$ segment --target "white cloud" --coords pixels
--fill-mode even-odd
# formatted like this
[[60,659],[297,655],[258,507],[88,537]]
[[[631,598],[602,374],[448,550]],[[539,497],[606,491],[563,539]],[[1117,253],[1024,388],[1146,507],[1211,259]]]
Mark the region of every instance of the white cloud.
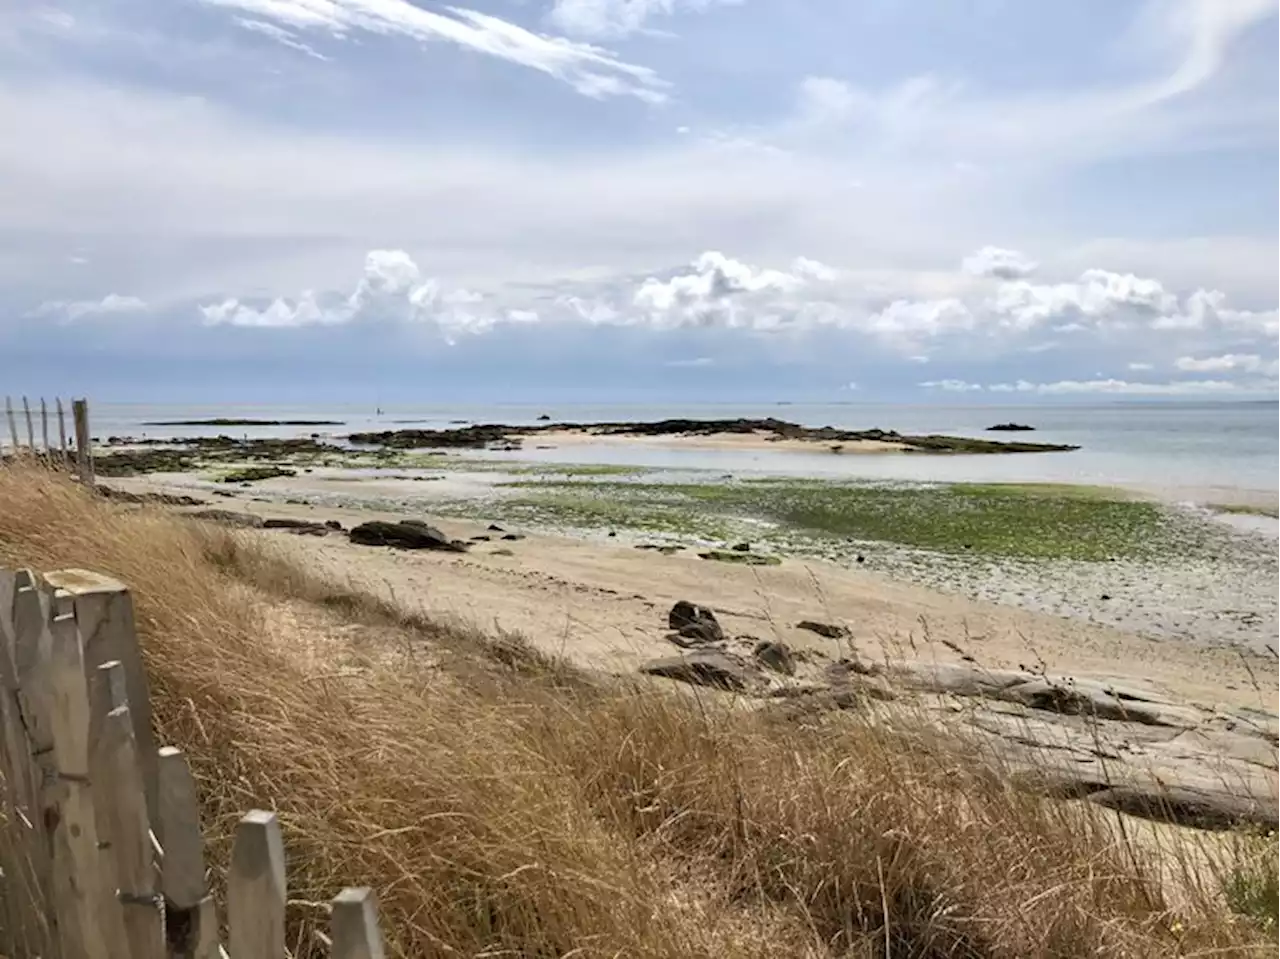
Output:
[[974,276],[1009,280],[1025,278],[1035,272],[1039,264],[1019,252],[992,246],[986,246],[965,258],[962,262],[963,271]]
[[111,293],[98,300],[56,301],[45,301],[27,315],[34,317],[52,316],[67,321],[74,321],[86,317],[128,314],[141,312],[147,310],[147,303],[138,297]]
[[1175,362],[1175,366],[1178,370],[1186,372],[1219,373],[1234,372],[1276,374],[1277,364],[1275,360],[1268,362],[1255,354],[1226,354],[1201,358],[1186,356],[1178,358]]
[[660,328],[721,325],[754,327],[761,323],[761,316],[742,309],[743,298],[755,294],[793,293],[801,289],[818,274],[831,275],[824,265],[805,260],[803,270],[792,273],[771,269],[760,269],[730,258],[717,251],[706,251],[688,269],[664,281],[651,276],[644,281],[632,298],[634,305],[644,310],[650,323]]
[[873,314],[866,323],[866,329],[870,332],[881,335],[890,340],[908,344],[947,333],[970,330],[974,328],[976,321],[974,316],[967,306],[958,299],[949,298],[936,300],[918,301],[895,300],[878,312]]
[[1219,380],[1197,380],[1156,383],[1124,381],[1112,378],[1100,378],[1087,380],[1064,380],[1042,383],[1020,380],[1013,384],[998,384],[989,388],[995,390],[998,385],[1002,392],[1012,391],[1045,395],[1102,394],[1127,395],[1189,395],[1225,393],[1241,390],[1241,385],[1235,382]]
[[980,384],[967,382],[963,380],[950,378],[946,379],[926,381],[919,384],[922,388],[958,393],[983,391],[984,387]]
[[420,42],[443,41],[547,74],[571,85],[579,92],[595,98],[626,94],[656,103],[666,99],[666,84],[649,68],[623,62],[602,48],[561,38],[538,34],[498,17],[459,7],[446,7],[447,13],[429,10],[404,0],[200,0],[207,5],[232,9],[248,15],[257,23],[280,27],[290,40],[296,40],[296,31],[322,32],[335,40],[345,40],[355,32],[402,37]]
[[286,47],[293,49],[320,60],[329,59],[311,47],[297,39],[296,35],[276,24],[261,20],[243,17],[235,17],[235,23],[243,29],[266,37]]
[[702,356],[685,358],[667,361],[664,365],[669,367],[682,368],[699,368],[708,367],[714,365],[715,361],[712,357]]
[[1074,282],[1045,285],[1018,279],[1002,283],[991,301],[993,311],[1015,329],[1025,330],[1047,322],[1122,322],[1134,317],[1145,318],[1168,316],[1177,311],[1178,299],[1166,290],[1159,281],[1100,269],[1088,269]]
[[650,18],[672,15],[681,10],[701,11],[718,4],[728,5],[739,3],[743,0],[555,0],[548,17],[553,24],[571,34],[590,37],[617,37],[644,30]]
[[1138,361],[1134,361],[1127,364],[1127,369],[1132,372],[1142,372],[1151,371],[1154,367],[1153,363]]

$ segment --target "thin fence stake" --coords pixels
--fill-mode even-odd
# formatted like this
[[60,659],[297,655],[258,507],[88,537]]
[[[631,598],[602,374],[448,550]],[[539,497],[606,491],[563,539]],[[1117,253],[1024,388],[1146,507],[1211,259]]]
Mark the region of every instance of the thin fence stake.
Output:
[[45,399],[41,396],[40,403],[40,412],[42,447],[43,457],[46,461],[46,465],[51,465],[52,459],[49,443],[49,434],[48,411],[47,405]]
[[45,574],[45,579],[73,608],[83,640],[86,673],[91,674],[104,663],[118,660],[123,666],[124,700],[129,706],[134,729],[134,742],[147,803],[148,822],[157,822],[156,785],[157,751],[152,726],[149,689],[137,636],[132,598],[126,586],[115,579],[93,571],[80,569],[65,569]]
[[67,467],[69,463],[65,417],[63,405],[60,396],[56,400],[56,406],[61,457],[63,468]]
[[[64,956],[78,955],[71,950],[78,947],[85,959],[130,959],[134,954],[129,945],[114,882],[106,868],[100,847],[99,818],[92,782],[94,768],[90,753],[90,703],[80,635],[73,615],[56,615],[47,625],[41,640],[41,670],[50,694],[44,698],[53,744],[58,783],[58,815],[45,825],[53,831],[56,903],[64,936]],[[146,953],[137,953],[140,959],[147,959]]]
[[28,451],[34,456],[35,449],[34,432],[32,414],[28,399],[25,395],[22,398],[22,403],[26,426],[26,430],[28,442]]
[[220,959],[219,928],[216,905],[208,892],[196,785],[184,755],[177,748],[165,747],[159,751],[159,818],[156,824],[163,853],[161,864],[161,881],[166,910],[167,940],[176,959]]
[[236,827],[227,886],[228,952],[235,959],[275,959],[285,954],[285,921],[286,881],[283,845],[278,819],[274,813],[254,809],[243,817]]
[[19,453],[21,448],[19,442],[16,421],[11,399],[7,394],[5,400],[6,413],[11,441],[12,452],[15,456]]
[[377,917],[376,900],[373,891],[367,887],[344,889],[332,902],[330,929],[332,943],[331,952],[332,959],[385,959],[385,952]]
[[116,660],[97,668],[91,682],[90,767],[100,841],[110,868],[111,886],[123,915],[122,928],[125,954],[133,959],[165,959],[164,921],[155,884],[155,870],[143,786],[140,774],[128,704],[124,703],[125,691],[123,666]]

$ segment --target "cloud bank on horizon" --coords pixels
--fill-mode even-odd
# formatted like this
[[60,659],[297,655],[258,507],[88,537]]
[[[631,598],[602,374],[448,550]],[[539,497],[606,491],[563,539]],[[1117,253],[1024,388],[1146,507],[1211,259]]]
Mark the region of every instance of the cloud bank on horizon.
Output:
[[15,388],[114,392],[207,374],[209,395],[302,396],[339,370],[352,386],[426,371],[442,390],[458,375],[514,398],[580,380],[586,387],[712,394],[747,384],[756,395],[835,396],[855,381],[865,398],[1270,397],[1277,393],[1277,0],[1094,0],[1049,4],[801,0],[786,6],[750,0],[498,0],[451,6],[396,0],[61,0],[0,13],[0,363]]

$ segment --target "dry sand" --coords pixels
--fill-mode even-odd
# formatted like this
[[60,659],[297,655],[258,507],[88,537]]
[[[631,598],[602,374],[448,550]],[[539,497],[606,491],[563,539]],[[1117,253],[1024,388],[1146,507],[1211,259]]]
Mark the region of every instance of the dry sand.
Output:
[[[788,558],[779,566],[745,567],[700,559],[692,549],[670,555],[638,549],[621,538],[600,543],[546,535],[528,535],[514,542],[474,521],[439,520],[438,527],[454,538],[490,535],[465,554],[402,551],[353,545],[343,536],[309,537],[276,530],[259,533],[317,570],[438,616],[451,616],[488,628],[519,632],[544,649],[593,668],[629,671],[646,660],[677,652],[665,638],[667,610],[681,598],[712,607],[730,635],[782,640],[797,648],[817,651],[834,660],[854,650],[862,659],[923,659],[957,663],[965,654],[989,668],[1045,668],[1051,674],[1116,680],[1153,689],[1181,701],[1277,709],[1275,663],[1256,653],[1169,638],[1155,639],[1072,619],[967,598],[895,581],[870,570]],[[229,499],[226,507],[264,515],[340,521],[346,526],[374,518],[401,520],[404,514]],[[795,626],[804,619],[847,626],[851,640],[829,640]]]

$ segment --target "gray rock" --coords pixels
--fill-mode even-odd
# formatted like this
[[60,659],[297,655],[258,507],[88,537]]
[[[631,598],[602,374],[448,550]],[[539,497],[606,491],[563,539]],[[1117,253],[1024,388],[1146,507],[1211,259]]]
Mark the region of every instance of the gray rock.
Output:
[[683,655],[650,661],[639,668],[642,673],[690,683],[735,691],[745,691],[758,683],[760,679],[758,672],[750,663],[740,657],[718,650],[704,650],[691,651]]
[[1122,785],[1091,792],[1087,796],[1088,801],[1135,816],[1208,830],[1222,830],[1244,825],[1253,825],[1274,830],[1280,817],[1280,811],[1275,800],[1217,790],[1201,789],[1185,786],[1146,787]]
[[829,639],[842,639],[850,636],[850,632],[845,626],[805,620],[796,624],[796,628],[812,632]]
[[262,518],[253,514],[221,509],[201,509],[180,514],[188,517],[230,526],[246,528],[263,528],[264,522]]
[[448,539],[441,531],[420,520],[407,520],[396,523],[381,521],[370,521],[352,528],[348,535],[351,542],[362,545],[379,546],[392,546],[408,549],[423,549],[456,552],[464,552],[467,548],[466,544]]
[[266,529],[283,529],[302,532],[313,531],[323,534],[329,532],[329,527],[325,524],[318,521],[285,517],[283,518],[268,518],[263,521],[262,527]]
[[674,604],[668,614],[668,626],[682,637],[708,643],[719,642],[724,639],[723,630],[711,609],[687,601],[681,600]]
[[753,656],[763,667],[788,676],[794,675],[796,670],[795,659],[790,648],[784,643],[766,640],[758,643],[753,650]]

